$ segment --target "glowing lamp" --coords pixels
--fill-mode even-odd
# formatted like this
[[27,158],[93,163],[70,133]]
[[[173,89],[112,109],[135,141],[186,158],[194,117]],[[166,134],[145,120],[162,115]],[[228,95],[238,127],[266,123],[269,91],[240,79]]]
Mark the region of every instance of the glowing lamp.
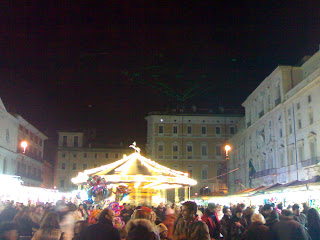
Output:
[[230,145],[226,145],[225,148],[226,153],[227,152],[231,150],[231,149]]
[[27,141],[23,141],[21,142],[21,146],[23,149],[23,153],[25,153],[25,151],[28,145]]

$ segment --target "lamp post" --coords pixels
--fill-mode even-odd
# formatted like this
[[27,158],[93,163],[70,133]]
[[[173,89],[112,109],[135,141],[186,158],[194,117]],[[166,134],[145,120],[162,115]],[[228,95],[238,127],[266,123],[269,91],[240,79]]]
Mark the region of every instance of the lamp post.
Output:
[[[229,157],[228,153],[231,149],[231,146],[227,144],[225,145],[226,157],[226,161],[230,160],[229,159]],[[227,180],[226,178],[227,184],[227,188],[229,193],[228,179],[228,175],[227,176]],[[227,172],[228,173],[228,165],[226,162]]]

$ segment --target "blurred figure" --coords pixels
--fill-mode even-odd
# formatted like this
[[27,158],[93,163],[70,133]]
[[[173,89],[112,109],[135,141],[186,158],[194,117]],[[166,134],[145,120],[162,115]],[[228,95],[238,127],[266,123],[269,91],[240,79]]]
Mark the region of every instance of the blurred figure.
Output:
[[216,211],[217,213],[217,217],[220,222],[221,220],[222,219],[224,215],[222,206],[221,205],[217,205]]
[[80,240],[80,235],[86,230],[89,225],[87,222],[88,221],[79,221],[77,222],[76,222],[74,230],[74,236],[72,240]]
[[18,225],[16,223],[12,222],[2,222],[0,226],[0,239],[3,240],[17,240],[19,235],[18,234]]
[[249,226],[251,225],[251,217],[253,216],[254,212],[254,207],[248,207],[244,212],[244,218],[246,219],[248,227]]
[[303,203],[302,206],[303,204],[303,209],[302,214],[303,212],[306,216],[308,212],[310,208],[311,207],[308,207],[307,203]]
[[155,212],[159,218],[160,218],[162,222],[165,220],[165,216],[166,208],[165,209],[164,205],[162,201],[157,208]]
[[165,221],[163,223],[167,228],[168,230],[167,239],[171,240],[172,238],[173,230],[174,228],[174,224],[177,218],[176,214],[175,216],[175,211],[172,209],[167,209],[165,215],[166,213]]
[[41,224],[40,228],[34,235],[32,239],[33,240],[41,240],[43,239],[58,240],[61,238],[62,232],[60,229],[59,222],[59,218],[57,213],[48,213],[44,219],[43,223]]
[[83,221],[87,219],[88,215],[87,211],[84,209],[84,205],[82,204],[80,204],[78,208],[75,212],[76,220],[79,221]]
[[218,239],[220,235],[220,222],[218,218],[217,217],[217,205],[213,203],[209,203],[207,208],[206,208],[202,217],[202,219],[207,225],[209,229],[210,237],[216,239]]
[[235,210],[235,214],[232,219],[231,222],[231,230],[230,232],[231,240],[238,240],[242,239],[242,235],[243,235],[247,227],[247,223],[244,217],[243,216],[243,210],[241,206],[237,206]]
[[300,223],[304,228],[306,227],[307,219],[306,215],[305,214],[300,212],[300,206],[298,204],[294,204],[292,207],[292,210],[294,214],[295,214],[294,219]]
[[159,232],[160,240],[165,240],[169,238],[167,238],[168,234],[168,229],[163,223],[159,223],[161,224],[157,225],[158,231]]
[[4,208],[0,214],[0,223],[2,222],[13,221],[14,218],[17,212],[15,208],[13,206],[13,202],[9,201],[7,203],[6,201]]
[[308,210],[307,215],[308,228],[308,232],[312,239],[313,240],[320,240],[320,216],[317,210],[313,208],[312,208]]
[[127,233],[127,237],[126,240],[155,240],[156,238],[153,225],[148,220],[144,219],[138,219],[134,220],[130,220],[127,224],[125,228]]
[[190,239],[195,240],[211,240],[210,236],[209,231],[207,224],[203,221],[198,219],[197,214],[196,216],[197,208],[197,204],[194,202],[188,201],[183,203],[182,208],[182,218],[179,219],[176,224],[173,235],[173,240],[186,240]]
[[229,207],[224,207],[223,210],[224,215],[220,222],[221,225],[220,230],[221,234],[223,235],[223,239],[226,240],[232,239],[231,238],[230,234],[231,230],[230,228],[231,226],[231,221],[232,213]]
[[32,213],[29,207],[24,207],[22,216],[18,217],[20,216],[15,217],[14,221],[18,224],[20,236],[28,236],[32,237],[33,234],[33,229],[35,229],[34,231],[36,231],[40,227],[38,224],[34,223],[32,219],[31,218]]
[[263,224],[266,222],[262,214],[258,213],[259,214],[253,214],[251,218],[251,221],[252,223],[248,228],[245,234],[245,237],[243,237],[247,240],[268,240],[270,239],[270,235],[269,228]]
[[80,240],[93,240],[91,239],[100,240],[120,240],[120,234],[118,230],[114,227],[113,226],[113,222],[115,215],[114,211],[110,210],[112,209],[107,209],[102,210],[99,216],[98,221],[97,223],[90,226],[84,231],[80,234]]
[[121,212],[121,217],[124,222],[127,223],[130,219],[133,212],[130,207],[130,205],[126,204],[125,206],[124,204],[124,208]]
[[41,221],[44,213],[44,209],[43,206],[39,205],[37,206],[36,207],[31,215],[31,218],[33,222],[39,225],[41,224]]

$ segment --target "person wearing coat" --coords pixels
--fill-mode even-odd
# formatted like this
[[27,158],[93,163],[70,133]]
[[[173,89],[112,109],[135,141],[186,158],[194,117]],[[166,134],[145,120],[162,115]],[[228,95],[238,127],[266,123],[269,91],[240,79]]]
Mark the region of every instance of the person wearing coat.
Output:
[[317,210],[313,208],[312,208],[308,210],[307,214],[308,228],[308,232],[312,239],[313,240],[320,240],[320,216]]
[[217,219],[215,215],[216,211],[215,208],[210,207],[210,209],[208,205],[208,208],[206,208],[202,217],[202,219],[207,225],[209,229],[210,237],[214,239],[219,239],[220,231],[220,224],[218,227]]
[[235,214],[232,218],[230,225],[231,230],[230,231],[231,240],[241,240],[243,236],[243,235],[247,228],[247,224],[246,220],[243,216],[243,210],[241,206],[237,206],[235,210]]
[[270,238],[270,234],[269,227],[268,227],[264,225],[266,221],[265,220],[262,214],[253,214],[251,217],[251,223],[244,235],[244,239],[249,240],[269,240]]
[[231,209],[228,207],[224,207],[223,210],[224,215],[221,220],[220,223],[221,224],[220,231],[223,236],[223,240],[230,240],[230,225],[232,214]]
[[165,218],[165,219],[163,223],[168,229],[167,239],[170,240],[172,240],[172,236],[174,227],[174,224],[177,218],[175,214],[175,213],[174,209],[169,208],[168,210],[167,208],[165,215],[166,213]]
[[32,239],[33,240],[40,240],[44,239],[57,240],[63,239],[62,232],[60,229],[59,222],[59,218],[57,213],[55,213],[51,212],[53,213],[48,213],[45,217],[41,225],[39,230],[35,233]]

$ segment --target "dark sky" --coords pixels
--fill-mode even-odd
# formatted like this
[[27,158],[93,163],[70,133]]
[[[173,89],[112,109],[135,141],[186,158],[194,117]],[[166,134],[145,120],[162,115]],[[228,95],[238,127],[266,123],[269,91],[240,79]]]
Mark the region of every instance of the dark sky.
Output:
[[0,96],[11,111],[19,113],[41,130],[53,137],[57,129],[69,129],[95,127],[108,138],[110,143],[117,143],[121,140],[136,140],[144,143],[146,134],[146,122],[144,118],[149,111],[155,111],[176,105],[178,97],[193,87],[195,95],[184,104],[238,106],[278,64],[296,64],[304,55],[312,54],[319,49],[320,40],[319,1],[211,1],[155,1],[151,0],[141,1],[38,1],[19,1],[3,4],[1,10]]

